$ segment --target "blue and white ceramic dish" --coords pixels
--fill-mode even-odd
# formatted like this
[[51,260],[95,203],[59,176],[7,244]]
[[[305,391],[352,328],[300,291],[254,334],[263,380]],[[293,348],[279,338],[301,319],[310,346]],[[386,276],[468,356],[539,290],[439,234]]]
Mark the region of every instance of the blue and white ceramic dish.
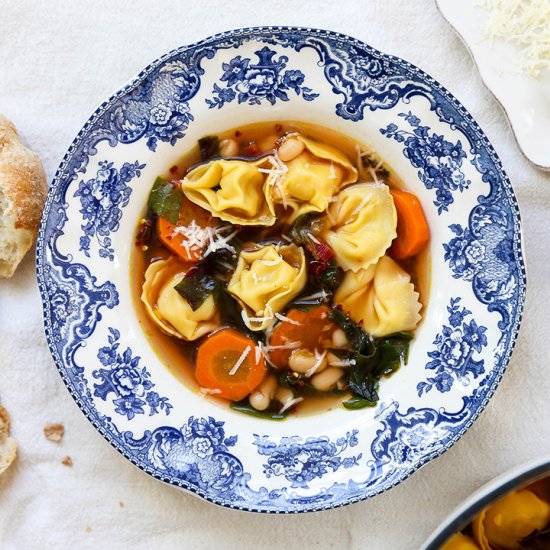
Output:
[[[254,28],[227,32],[169,53],[146,68],[134,80],[100,106],[78,134],[64,158],[51,186],[38,240],[37,267],[48,343],[60,374],[80,408],[105,439],[144,472],[223,506],[259,512],[301,512],[327,509],[365,499],[393,487],[456,442],[486,406],[506,368],[519,329],[526,286],[521,244],[519,212],[511,185],[491,144],[468,112],[447,90],[412,64],[380,52],[355,39],[327,31],[291,28]],[[135,230],[154,179],[184,155],[203,135],[249,123],[275,120],[296,120],[328,126],[373,147],[420,198],[431,227],[431,289],[424,317],[411,348],[409,364],[382,385],[378,407],[354,412],[341,409],[277,423],[249,417],[215,405],[179,383],[159,359],[144,336],[134,312],[130,287],[129,259]]]

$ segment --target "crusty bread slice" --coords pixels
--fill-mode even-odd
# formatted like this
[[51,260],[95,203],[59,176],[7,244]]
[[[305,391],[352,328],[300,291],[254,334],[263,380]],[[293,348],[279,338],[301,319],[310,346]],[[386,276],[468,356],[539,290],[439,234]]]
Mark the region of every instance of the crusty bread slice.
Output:
[[0,277],[11,277],[21,260],[32,245],[35,236],[37,232],[46,195],[46,177],[41,163],[37,155],[28,149],[21,140],[13,124],[0,114]]
[[0,474],[2,474],[10,465],[15,459],[17,454],[17,446],[16,441],[9,437],[9,423],[10,421],[9,416],[5,408],[0,404]]

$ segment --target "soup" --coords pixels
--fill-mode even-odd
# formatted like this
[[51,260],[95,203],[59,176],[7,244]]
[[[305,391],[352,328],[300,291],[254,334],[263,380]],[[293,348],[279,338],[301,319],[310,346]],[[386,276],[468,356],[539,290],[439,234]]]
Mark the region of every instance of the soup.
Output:
[[441,550],[484,550],[517,549],[543,550],[550,548],[550,478],[545,478],[509,493],[499,499],[486,508],[475,517],[470,524],[445,543]]
[[355,141],[326,128],[300,123],[277,122],[252,125],[203,138],[180,162],[157,179],[151,191],[145,215],[137,230],[132,269],[136,308],[142,327],[161,360],[184,384],[208,397],[242,412],[273,419],[343,406],[350,410],[376,405],[379,383],[407,362],[409,344],[421,320],[428,293],[428,261],[426,247],[430,233],[419,202],[383,162]]

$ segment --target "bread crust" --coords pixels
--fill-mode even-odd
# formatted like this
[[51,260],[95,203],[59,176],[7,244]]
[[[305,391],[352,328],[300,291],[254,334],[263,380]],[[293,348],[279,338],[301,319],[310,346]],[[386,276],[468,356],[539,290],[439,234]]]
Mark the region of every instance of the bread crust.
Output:
[[3,218],[1,226],[4,234],[0,236],[1,243],[8,252],[0,255],[0,276],[10,277],[25,254],[31,246],[38,229],[46,196],[46,176],[42,165],[37,155],[25,146],[12,123],[0,114],[0,204],[4,206],[0,214]]
[[5,408],[0,404],[0,474],[2,474],[10,465],[15,459],[17,455],[17,445],[14,439],[8,437],[9,433],[9,428],[10,418]]

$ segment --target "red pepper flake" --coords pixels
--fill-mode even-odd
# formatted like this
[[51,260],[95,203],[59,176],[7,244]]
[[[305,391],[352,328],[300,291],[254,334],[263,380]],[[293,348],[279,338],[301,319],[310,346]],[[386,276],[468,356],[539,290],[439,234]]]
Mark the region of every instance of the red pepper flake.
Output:
[[178,173],[178,166],[175,165],[171,167],[170,170],[169,170],[172,175],[174,175]]
[[282,131],[282,125],[280,124],[276,124],[275,129],[276,132],[278,133]]
[[234,135],[235,135],[236,138],[238,138],[242,136],[242,132],[238,130],[236,130]]
[[243,156],[250,157],[254,157],[259,155],[261,151],[259,147],[256,143],[255,141],[250,141],[244,148],[243,152]]

